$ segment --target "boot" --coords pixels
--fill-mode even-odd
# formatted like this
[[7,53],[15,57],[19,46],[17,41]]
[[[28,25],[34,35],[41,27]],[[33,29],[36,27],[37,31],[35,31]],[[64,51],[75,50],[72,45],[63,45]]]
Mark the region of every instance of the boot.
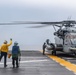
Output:
[[4,65],[4,68],[8,67],[6,66],[8,65]]
[[18,64],[17,66],[16,64],[16,68],[19,68]]
[[15,68],[15,65],[13,65],[13,68]]

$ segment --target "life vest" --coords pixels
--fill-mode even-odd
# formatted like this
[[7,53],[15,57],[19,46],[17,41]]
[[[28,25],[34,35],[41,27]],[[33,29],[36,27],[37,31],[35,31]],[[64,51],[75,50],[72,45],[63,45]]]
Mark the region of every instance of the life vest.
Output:
[[19,46],[13,46],[12,49],[12,54],[18,54],[19,52]]

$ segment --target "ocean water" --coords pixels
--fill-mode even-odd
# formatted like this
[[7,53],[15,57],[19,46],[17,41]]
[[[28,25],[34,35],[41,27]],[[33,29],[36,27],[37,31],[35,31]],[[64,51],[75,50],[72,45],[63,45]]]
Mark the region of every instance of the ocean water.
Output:
[[9,50],[11,50],[13,45],[14,45],[15,40],[17,43],[18,41],[18,45],[19,45],[21,50],[41,50],[42,48],[43,43],[47,40],[45,39],[50,39],[51,42],[54,41],[53,28],[47,27],[49,28],[34,29],[36,28],[26,28],[30,25],[8,25],[4,26],[0,26],[0,34],[1,32],[0,37],[0,46],[3,44],[4,40],[7,40],[9,44],[10,40],[11,37],[13,42],[12,44],[9,48]]

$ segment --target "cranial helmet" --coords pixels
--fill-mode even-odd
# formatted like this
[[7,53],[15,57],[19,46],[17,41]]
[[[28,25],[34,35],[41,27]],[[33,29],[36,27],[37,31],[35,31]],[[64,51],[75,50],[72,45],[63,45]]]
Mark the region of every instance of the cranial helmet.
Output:
[[5,39],[4,44],[7,44],[7,41]]
[[16,42],[14,42],[14,45],[18,45],[18,43]]

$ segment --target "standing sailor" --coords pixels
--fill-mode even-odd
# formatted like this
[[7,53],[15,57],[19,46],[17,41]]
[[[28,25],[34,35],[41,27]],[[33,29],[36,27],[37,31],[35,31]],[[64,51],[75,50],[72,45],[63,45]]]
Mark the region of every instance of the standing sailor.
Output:
[[4,55],[4,67],[7,67],[7,63],[6,65],[7,60],[8,48],[12,43],[12,39],[10,39],[10,43],[8,44],[6,43],[8,43],[5,39],[4,44],[3,43],[1,47],[1,51],[0,62],[1,60]]
[[[15,67],[15,63],[16,65],[16,68],[20,67],[19,66],[19,64],[18,59],[20,54],[21,56],[20,49],[17,42],[15,42],[13,47],[12,48],[12,64],[14,69]],[[16,60],[16,63],[15,62]]]

